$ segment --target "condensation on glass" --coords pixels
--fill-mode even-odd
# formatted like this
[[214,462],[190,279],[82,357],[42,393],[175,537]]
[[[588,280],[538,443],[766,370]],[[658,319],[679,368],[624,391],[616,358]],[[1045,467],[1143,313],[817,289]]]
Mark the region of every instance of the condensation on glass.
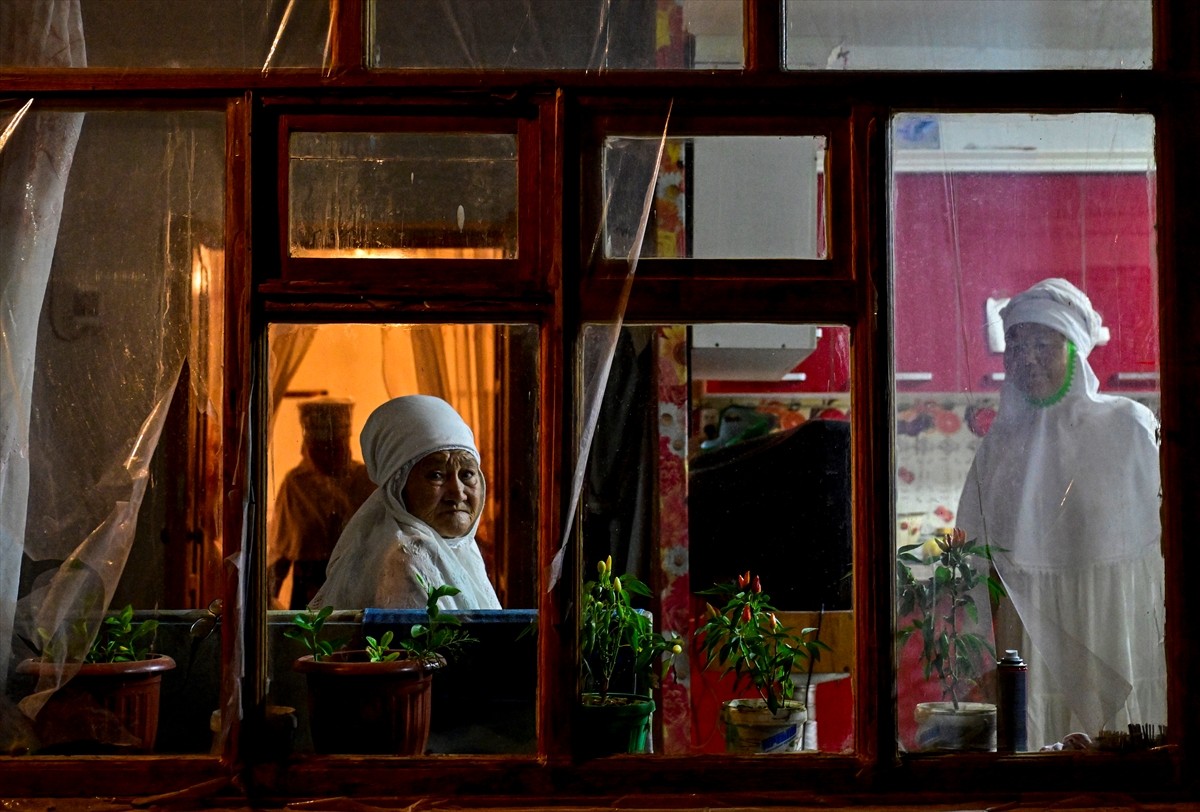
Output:
[[[603,389],[580,502],[581,540],[585,579],[610,555],[615,573],[628,573],[648,584],[653,595],[641,607],[653,613],[655,632],[684,636],[704,620],[705,590],[747,571],[759,576],[782,621],[794,631],[815,626],[829,647],[809,671],[806,664],[791,675],[798,698],[807,700],[809,717],[796,742],[797,749],[841,752],[853,749],[850,689],[855,630],[851,594],[850,366],[849,329],[843,325],[725,323],[624,325],[614,333],[611,323],[585,324],[580,346],[580,395]],[[756,696],[754,688],[721,677],[719,668],[704,670],[692,646],[688,656],[675,658],[673,672],[654,690],[656,734],[663,753],[727,752],[719,720],[724,699]]]
[[[521,633],[533,624],[538,603],[536,562],[538,457],[529,450],[537,447],[538,328],[530,324],[468,324],[276,323],[269,326],[269,416],[265,523],[270,607],[268,617],[272,702],[282,724],[297,724],[295,747],[299,752],[322,751],[328,739],[313,734],[304,675],[294,672],[293,661],[309,652],[297,641],[283,637],[297,612],[320,600],[330,558],[348,523],[359,510],[370,510],[378,483],[372,482],[360,438],[370,414],[392,399],[413,395],[435,396],[449,403],[472,432],[486,486],[482,516],[473,539],[501,608],[461,607],[457,614],[478,642],[434,677],[434,712],[429,753],[535,753],[536,636]],[[408,638],[410,625],[425,621],[422,609],[380,604],[330,607],[336,610],[324,634],[361,650],[365,634],[378,639],[389,629],[397,641]],[[465,707],[460,699],[499,656],[512,666],[512,674],[494,681],[493,690]],[[381,459],[381,449],[407,442],[385,437],[378,441],[374,459]],[[385,573],[365,566],[360,576],[365,582]],[[348,543],[338,555],[355,555]],[[356,734],[348,720],[343,733]],[[404,543],[417,544],[410,533]]]
[[497,133],[475,134],[360,132],[294,132],[289,140],[288,215],[289,255],[296,257],[435,258],[515,259],[518,241],[517,135]]
[[826,139],[822,136],[735,136],[666,137],[657,173],[653,173],[661,138],[612,136],[605,140],[603,156],[604,190],[604,251],[608,258],[628,258],[643,218],[645,177],[654,174],[655,184],[639,254],[646,259],[684,258],[707,259],[819,259],[827,257]]
[[[201,2],[180,2],[176,0],[8,0],[0,5],[0,31],[28,31],[25,37],[5,37],[11,48],[0,52],[0,65],[13,67],[46,65],[40,49],[48,46],[56,66],[81,68],[224,69],[320,68],[330,63],[330,0],[205,0]],[[63,52],[73,52],[79,56],[68,64],[61,61]]]
[[585,70],[636,70],[741,69],[744,65],[742,0],[627,0],[615,3],[610,0],[528,0],[518,3],[508,0],[371,0],[367,4],[367,62],[373,68]]
[[[0,671],[7,679],[1,700],[6,753],[114,753],[140,747],[121,726],[85,725],[98,711],[55,689],[75,676],[106,613],[130,605],[138,619],[160,621],[152,648],[174,658],[177,667],[164,676],[157,751],[208,753],[213,741],[208,718],[219,707],[222,677],[220,634],[191,635],[192,626],[223,593],[223,393],[225,119],[221,112],[44,111],[33,105],[2,110],[13,135],[0,146],[0,230],[7,236],[0,257],[0,294],[6,312],[0,347],[7,371],[0,392],[0,533],[6,541],[0,557]],[[51,672],[37,678],[8,668],[29,658],[47,661]]]
[[[1166,722],[1158,431],[1159,389],[1154,120],[1145,115],[909,114],[896,115],[891,126],[891,255],[894,283],[893,319],[897,545],[907,549],[898,571],[898,714],[900,745],[906,750],[950,748],[936,727],[915,718],[917,703],[936,702],[956,698],[998,706],[1000,734],[970,747],[1005,747],[1005,707],[991,687],[997,656],[1015,649],[1028,664],[1028,708],[1014,716],[1027,724],[1027,749],[1078,746],[1084,733],[1096,750],[1118,749],[1132,740],[1157,742]],[[938,635],[925,636],[923,606],[936,606],[956,583],[973,598],[977,616],[963,615],[960,627],[994,650],[963,640],[970,665],[955,678],[938,679]],[[930,583],[962,543],[980,548],[968,560],[980,578],[993,569],[1007,597],[990,601],[983,587],[948,579]],[[955,527],[965,531],[961,542],[946,544]]]
[[973,70],[1150,69],[1152,62],[1152,0],[785,0],[785,65],[788,70]]

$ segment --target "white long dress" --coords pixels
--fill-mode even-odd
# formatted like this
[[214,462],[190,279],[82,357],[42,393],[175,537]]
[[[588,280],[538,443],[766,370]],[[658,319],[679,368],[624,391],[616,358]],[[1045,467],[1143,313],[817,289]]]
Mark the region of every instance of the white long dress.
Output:
[[1082,352],[1076,357],[1071,386],[1060,401],[1044,408],[1033,405],[1009,382],[1003,387],[999,415],[977,453],[959,504],[958,526],[992,546],[997,571],[1007,591],[1016,620],[1006,641],[1003,621],[998,626],[998,649],[1018,647],[1029,664],[1029,746],[1034,750],[1078,730],[1094,736],[1102,729],[1124,730],[1128,723],[1165,724],[1164,571],[1160,543],[1160,479],[1156,419],[1149,409],[1127,398],[1100,394],[1098,381]]

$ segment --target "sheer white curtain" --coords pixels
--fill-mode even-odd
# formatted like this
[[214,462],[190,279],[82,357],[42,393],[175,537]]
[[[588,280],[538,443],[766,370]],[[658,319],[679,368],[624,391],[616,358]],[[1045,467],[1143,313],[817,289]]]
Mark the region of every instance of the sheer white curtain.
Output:
[[271,404],[268,431],[268,437],[274,422],[275,416],[291,382],[313,342],[319,329],[314,325],[276,325],[271,334],[269,375]]

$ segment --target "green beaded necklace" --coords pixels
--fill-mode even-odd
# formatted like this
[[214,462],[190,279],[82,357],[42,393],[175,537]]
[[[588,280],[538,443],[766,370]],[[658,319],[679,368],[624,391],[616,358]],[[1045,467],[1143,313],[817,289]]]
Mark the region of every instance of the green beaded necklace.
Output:
[[1075,367],[1076,351],[1074,343],[1068,339],[1067,343],[1068,351],[1066,370],[1063,383],[1057,392],[1045,398],[1037,398],[1026,395],[1027,401],[1032,405],[1039,408],[1049,407],[1061,401],[1071,386]]

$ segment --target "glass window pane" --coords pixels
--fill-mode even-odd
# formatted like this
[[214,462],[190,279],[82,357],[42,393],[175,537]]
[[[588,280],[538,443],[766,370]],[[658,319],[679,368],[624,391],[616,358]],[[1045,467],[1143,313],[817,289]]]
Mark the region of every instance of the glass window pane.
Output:
[[368,63],[377,68],[514,69],[618,70],[737,69],[744,65],[742,1],[738,0],[570,0],[372,0],[369,5]]
[[[328,61],[329,0],[206,0],[197,3],[174,0],[79,0],[78,4],[6,0],[0,4],[0,30],[29,32],[24,36],[4,37],[13,50],[0,49],[0,65],[12,67],[46,65],[62,67],[188,69],[220,68],[258,70],[280,67],[320,67]],[[64,63],[62,42],[70,43],[71,61]]]
[[517,143],[513,134],[485,134],[298,132],[291,135],[289,149],[289,253],[297,257],[428,258],[508,259],[517,257]]
[[[209,714],[218,707],[221,679],[220,635],[191,636],[190,628],[222,590],[222,416],[225,118],[221,112],[39,111],[35,105],[24,112],[5,109],[0,117],[13,128],[0,157],[0,294],[5,310],[0,349],[6,367],[0,398],[4,445],[0,476],[0,570],[13,577],[0,596],[0,673],[5,674],[5,697],[22,706],[5,710],[6,750],[39,753],[210,752]],[[137,621],[158,621],[150,652],[171,656],[176,666],[162,674],[157,731],[104,711],[86,695],[56,690],[65,679],[75,689],[97,678],[78,665],[90,651],[105,614],[128,605]]]
[[[666,139],[640,253],[641,258],[813,259],[826,257],[825,155],[826,139],[821,136],[771,136],[699,136]],[[661,138],[612,136],[605,140],[603,163],[606,210],[604,224],[606,257],[626,258],[642,224],[645,187],[652,174]]]
[[[1163,561],[1160,549],[1158,429],[1158,324],[1155,225],[1154,121],[1149,115],[922,115],[897,116],[892,127],[892,255],[895,284],[896,515],[900,562],[898,716],[904,749],[974,748],[1035,751],[1082,732],[1104,750],[1109,732],[1126,734],[1138,724],[1152,742],[1165,721],[1166,676],[1163,655]],[[957,641],[971,662],[949,679],[924,679],[925,664],[945,655],[917,623],[947,616],[935,607],[958,587],[973,596],[979,617],[957,616],[958,630],[981,636]],[[918,703],[940,702],[953,697],[998,706],[998,725],[982,743],[958,745],[942,739]],[[1011,648],[1026,662],[1027,698],[1024,710],[993,688],[997,659]],[[962,529],[975,575],[936,580],[939,566],[955,569],[963,549],[950,533]],[[1006,596],[989,601],[982,578],[993,568]]]
[[[272,426],[268,446],[268,575],[273,608],[269,615],[273,703],[299,718],[297,751],[407,753],[535,752],[536,636],[522,633],[536,620],[537,454],[536,390],[538,339],[534,325],[272,324],[269,333]],[[391,741],[349,706],[309,708],[307,696],[317,696],[325,677],[294,662],[310,653],[301,640],[284,637],[299,609],[328,607],[335,611],[321,637],[347,649],[331,659],[357,657],[370,635],[378,642],[390,630],[394,652],[409,641],[412,624],[425,623],[426,588],[411,573],[420,573],[430,590],[447,584],[462,591],[438,601],[478,641],[448,655],[449,664],[432,679],[433,724],[428,740]],[[516,667],[483,699],[464,704],[461,699],[499,656]],[[359,699],[365,689],[340,687],[334,692]]]
[[785,0],[786,68],[793,70],[970,70],[1149,69],[1152,61],[1152,0]]
[[[855,633],[851,597],[851,495],[849,461],[849,330],[843,326],[741,324],[625,326],[590,324],[582,337],[583,403],[594,403],[592,392],[604,386],[595,425],[581,501],[583,580],[596,580],[599,562],[611,562],[611,572],[646,583],[649,595],[635,598],[635,607],[649,611],[655,633],[685,637],[708,619],[705,602],[724,607],[726,599],[705,591],[734,584],[738,574],[750,571],[749,590],[756,576],[784,628],[800,637],[804,628],[820,628],[819,639],[829,646],[815,662],[777,663],[795,698],[807,704],[808,720],[782,726],[778,750],[852,750],[850,685]],[[691,657],[651,690],[648,675],[618,671],[608,690],[652,695],[657,708],[652,721],[653,752],[670,754],[741,751],[746,742],[729,743],[722,733],[723,700],[759,697],[754,685],[738,684],[715,664],[706,670],[697,645],[684,638],[680,657]],[[586,623],[581,634],[584,664],[584,702],[594,702],[604,683],[598,652]],[[582,728],[578,749],[587,751],[588,728]]]

